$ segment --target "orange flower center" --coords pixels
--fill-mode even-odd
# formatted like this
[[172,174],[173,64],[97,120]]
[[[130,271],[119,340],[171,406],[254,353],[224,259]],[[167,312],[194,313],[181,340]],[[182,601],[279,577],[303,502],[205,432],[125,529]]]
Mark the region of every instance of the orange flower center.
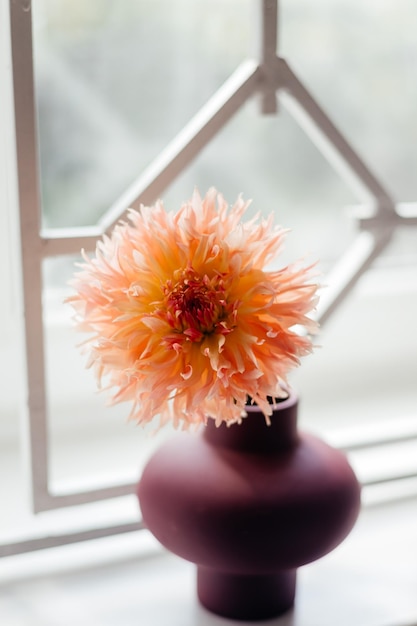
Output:
[[206,335],[215,332],[225,333],[229,332],[225,323],[226,309],[225,291],[222,278],[216,275],[211,279],[205,274],[202,278],[192,269],[182,270],[175,285],[171,280],[166,283],[164,290],[167,319],[174,330],[184,334],[191,341],[198,342]]

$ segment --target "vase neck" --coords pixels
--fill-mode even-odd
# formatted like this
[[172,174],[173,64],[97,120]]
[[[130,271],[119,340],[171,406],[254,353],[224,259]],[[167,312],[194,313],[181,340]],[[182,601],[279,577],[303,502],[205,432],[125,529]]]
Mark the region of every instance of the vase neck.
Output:
[[298,398],[292,391],[288,398],[273,405],[273,412],[270,418],[271,422],[268,426],[264,415],[257,405],[246,406],[247,415],[240,424],[233,424],[229,426],[224,422],[217,427],[214,420],[209,420],[205,429],[204,438],[213,445],[244,451],[256,453],[272,453],[279,450],[292,448],[298,442],[297,420]]

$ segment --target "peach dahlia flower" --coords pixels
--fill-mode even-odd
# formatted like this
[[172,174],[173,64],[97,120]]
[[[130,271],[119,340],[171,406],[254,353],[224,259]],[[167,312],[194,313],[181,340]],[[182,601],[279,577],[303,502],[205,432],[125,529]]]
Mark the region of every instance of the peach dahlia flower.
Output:
[[279,252],[286,233],[282,228],[273,226],[272,218],[241,220],[248,205],[240,197],[232,207],[212,188],[203,199],[198,192],[176,212],[166,212],[160,200],[152,207],[142,206],[139,212],[130,210],[128,222],[117,224],[110,237],[105,236],[98,244],[94,258],[83,254],[85,262],[71,283],[77,293],[68,299],[75,309],[79,329],[93,333],[86,343],[89,353],[88,365],[94,366],[99,382],[104,378],[115,391],[112,402],[132,401],[131,417],[144,424],[159,415],[162,424],[172,421],[175,426],[204,423],[210,416],[218,422],[239,422],[244,416],[248,396],[260,406],[267,419],[272,411],[267,397],[281,397],[288,370],[299,363],[299,358],[311,352],[311,341],[308,335],[295,333],[294,326],[300,325],[312,333],[316,325],[308,316],[316,304],[317,285],[310,281],[310,269],[292,265],[276,271],[268,271],[264,268]]

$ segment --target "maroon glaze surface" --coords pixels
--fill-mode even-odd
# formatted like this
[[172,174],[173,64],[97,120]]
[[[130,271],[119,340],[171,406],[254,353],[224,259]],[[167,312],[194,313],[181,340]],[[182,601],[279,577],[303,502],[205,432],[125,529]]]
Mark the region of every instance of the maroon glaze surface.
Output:
[[200,435],[182,434],[162,446],[147,463],[138,487],[138,495],[145,524],[159,541],[172,552],[198,565],[198,593],[201,603],[211,611],[227,617],[247,620],[268,618],[286,611],[294,602],[296,568],[317,559],[335,548],[347,535],[355,523],[360,508],[360,489],[355,476],[344,455],[315,437],[297,431],[297,397],[292,396],[274,407],[271,426],[267,426],[263,414],[255,407],[251,407],[241,425],[216,427],[212,421]]

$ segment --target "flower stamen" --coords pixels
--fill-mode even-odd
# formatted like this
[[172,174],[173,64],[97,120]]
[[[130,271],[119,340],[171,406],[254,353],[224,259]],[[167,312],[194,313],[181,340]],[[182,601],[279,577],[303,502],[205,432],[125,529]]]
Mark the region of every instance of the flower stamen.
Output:
[[180,273],[175,282],[168,280],[164,288],[166,318],[174,330],[185,335],[191,342],[200,342],[206,336],[216,332],[224,333],[231,331],[227,328],[226,317],[226,307],[225,290],[222,278],[216,274],[211,280],[205,273],[201,278],[191,267]]

